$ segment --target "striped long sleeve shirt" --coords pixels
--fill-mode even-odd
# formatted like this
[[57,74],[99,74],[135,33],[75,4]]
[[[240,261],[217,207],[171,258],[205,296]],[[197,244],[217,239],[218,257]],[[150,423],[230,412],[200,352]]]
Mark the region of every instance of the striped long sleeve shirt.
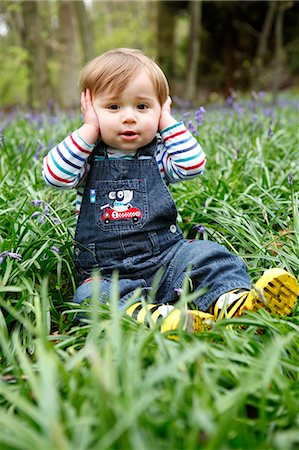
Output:
[[[186,128],[183,122],[179,122],[161,131],[158,137],[158,143],[156,155],[155,155],[161,176],[168,182],[173,183],[193,178],[203,172],[205,163],[205,154],[198,142]],[[88,158],[92,153],[94,146],[87,143],[81,139],[78,129],[68,136],[48,153],[44,159],[43,164],[43,176],[47,184],[59,188],[66,189],[77,188],[76,209],[77,214],[79,213],[82,201],[86,176],[89,169]],[[116,149],[108,149],[108,158],[133,158],[135,154],[129,154]]]

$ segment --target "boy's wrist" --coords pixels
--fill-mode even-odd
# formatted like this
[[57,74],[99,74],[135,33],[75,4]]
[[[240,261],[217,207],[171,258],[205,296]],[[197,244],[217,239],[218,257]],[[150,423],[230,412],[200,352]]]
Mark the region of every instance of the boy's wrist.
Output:
[[160,132],[165,129],[169,127],[178,123],[176,119],[169,113],[167,112],[163,112],[161,115],[159,125],[159,130]]
[[99,127],[94,124],[90,123],[85,123],[79,128],[78,132],[82,140],[87,141],[85,142],[91,145],[94,145],[98,139],[100,134],[100,131]]

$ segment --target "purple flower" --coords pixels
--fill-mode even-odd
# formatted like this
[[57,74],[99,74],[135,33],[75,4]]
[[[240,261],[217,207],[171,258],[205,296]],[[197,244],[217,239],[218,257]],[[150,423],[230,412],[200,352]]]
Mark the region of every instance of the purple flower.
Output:
[[198,126],[200,126],[204,118],[204,113],[205,115],[206,111],[204,107],[200,106],[200,108],[196,111],[195,116],[196,122]]
[[52,246],[51,249],[54,253],[60,254],[60,250],[55,246]]
[[12,252],[6,251],[5,251],[0,254],[0,263],[1,265],[5,257],[9,257],[17,260],[21,260],[22,258],[22,256],[20,254]]
[[202,225],[194,225],[193,228],[194,229],[200,234],[203,235],[205,231],[205,227]]
[[35,218],[36,217],[40,214],[42,214],[38,211],[35,211],[31,216],[31,218]]
[[226,103],[228,106],[232,106],[234,104],[234,100],[233,95],[232,97],[231,95],[226,98]]
[[48,204],[42,200],[36,199],[29,202],[32,204],[36,206],[37,207],[43,207],[43,211],[36,211],[32,213],[31,218],[36,218],[38,215],[39,217],[38,221],[43,224],[45,223],[45,217],[47,217],[51,219],[54,224],[58,224],[61,223],[59,218],[53,217],[50,214],[50,208]]
[[41,204],[44,202],[42,200],[36,199],[34,201],[33,199],[30,203],[38,207],[42,205]]
[[175,292],[179,295],[177,296],[180,296],[182,294],[183,290],[182,288],[175,288],[174,291]]
[[288,178],[288,182],[291,187],[293,184],[293,175],[292,170],[290,173],[289,171]]
[[197,131],[193,124],[194,123],[190,120],[187,125],[188,129],[191,133],[197,134]]

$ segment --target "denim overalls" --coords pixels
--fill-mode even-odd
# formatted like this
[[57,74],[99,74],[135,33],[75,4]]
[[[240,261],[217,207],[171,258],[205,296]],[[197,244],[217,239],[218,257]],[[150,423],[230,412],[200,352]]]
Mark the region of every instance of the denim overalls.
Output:
[[105,146],[101,143],[95,148],[91,160],[75,235],[74,261],[79,275],[83,281],[75,293],[74,300],[77,304],[91,297],[92,288],[91,269],[99,269],[102,278],[98,300],[105,302],[109,297],[112,272],[118,271],[119,279],[120,307],[123,307],[136,288],[142,288],[145,295],[150,290],[155,275],[159,268],[163,270],[155,301],[159,303],[172,303],[176,301],[188,267],[192,269],[187,273],[191,278],[195,290],[207,289],[206,293],[198,297],[195,303],[198,308],[204,311],[222,294],[236,288],[248,289],[250,285],[244,262],[238,257],[232,254],[224,247],[214,242],[183,239],[183,235],[177,224],[177,213],[174,201],[160,173],[155,157],[157,142],[156,138],[151,144],[138,150],[134,159],[108,159]]

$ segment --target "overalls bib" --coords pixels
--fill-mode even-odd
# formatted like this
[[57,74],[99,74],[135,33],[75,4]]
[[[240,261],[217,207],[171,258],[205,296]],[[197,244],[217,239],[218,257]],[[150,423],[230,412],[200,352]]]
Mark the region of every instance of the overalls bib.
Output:
[[93,152],[90,169],[88,174],[75,236],[75,264],[79,273],[87,273],[93,268],[98,268],[102,275],[110,274],[117,269],[120,277],[137,277],[140,270],[148,270],[152,264],[152,257],[159,254],[176,242],[182,239],[182,233],[176,222],[177,214],[174,201],[160,173],[155,157],[157,142],[156,138],[152,143],[145,147],[141,148],[133,159],[119,159],[115,160],[108,158],[106,149],[103,144],[99,144]]

